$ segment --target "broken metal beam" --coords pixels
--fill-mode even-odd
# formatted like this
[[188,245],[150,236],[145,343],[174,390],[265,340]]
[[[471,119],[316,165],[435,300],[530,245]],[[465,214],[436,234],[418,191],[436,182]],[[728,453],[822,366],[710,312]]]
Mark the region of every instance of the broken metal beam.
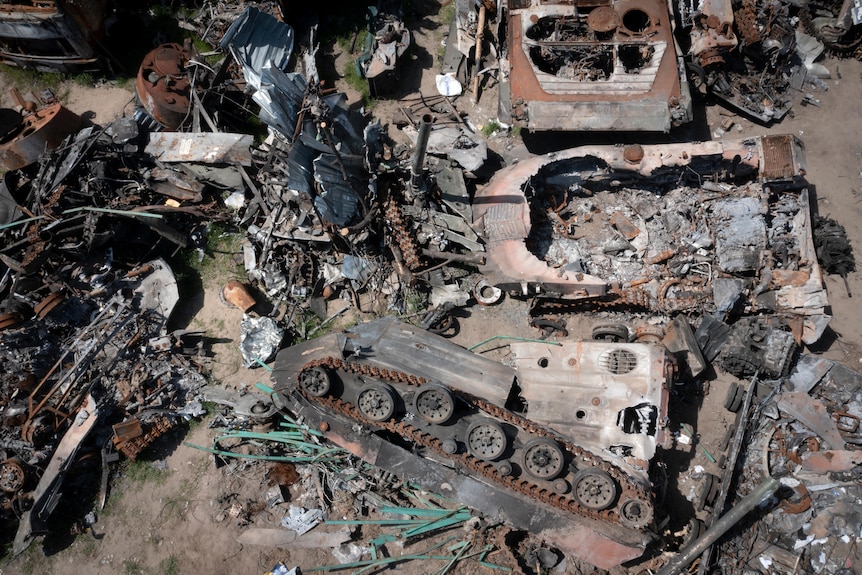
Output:
[[773,477],[769,476],[760,483],[757,488],[711,526],[702,537],[689,547],[677,555],[660,570],[656,575],[677,575],[721,537],[725,533],[765,499],[773,494],[780,487],[780,482]]

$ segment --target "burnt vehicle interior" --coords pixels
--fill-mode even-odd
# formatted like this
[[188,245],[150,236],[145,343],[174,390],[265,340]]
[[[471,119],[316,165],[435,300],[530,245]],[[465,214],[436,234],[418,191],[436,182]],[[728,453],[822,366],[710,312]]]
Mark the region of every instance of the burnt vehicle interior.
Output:
[[691,121],[691,105],[685,74],[673,35],[674,25],[667,5],[662,2],[535,2],[511,1],[506,10],[507,56],[511,66],[508,77],[511,89],[512,121],[531,130],[617,130],[628,129],[666,132],[672,127]]

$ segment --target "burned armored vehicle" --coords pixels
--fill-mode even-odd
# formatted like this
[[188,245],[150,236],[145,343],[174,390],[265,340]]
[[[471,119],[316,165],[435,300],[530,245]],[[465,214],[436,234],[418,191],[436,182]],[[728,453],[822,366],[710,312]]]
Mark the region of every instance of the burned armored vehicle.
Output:
[[291,414],[366,461],[428,489],[473,507],[488,517],[532,533],[579,558],[605,570],[641,556],[650,540],[655,501],[648,463],[663,440],[672,370],[662,347],[649,344],[601,342],[514,343],[515,369],[471,352],[443,338],[392,318],[385,318],[283,349],[276,359],[273,376],[279,403]]
[[589,302],[596,307],[621,306],[663,314],[706,312],[721,321],[746,315],[766,314],[782,319],[798,341],[816,342],[829,322],[826,292],[812,237],[811,190],[805,178],[805,161],[801,142],[791,135],[778,135],[741,141],[647,146],[599,146],[578,148],[529,159],[497,173],[488,185],[476,191],[473,216],[482,223],[487,262],[479,269],[490,283],[515,295],[539,299],[557,307]]
[[501,111],[510,110],[512,124],[532,130],[588,131],[595,130],[655,131],[668,132],[672,127],[692,121],[692,108],[685,68],[673,34],[674,22],[669,3],[662,0],[635,2],[630,0],[593,2],[567,0],[509,0],[500,19],[507,25],[505,47],[501,55]]
[[102,69],[106,62],[102,42],[105,35],[106,0],[86,0],[78,2],[69,2],[61,0],[41,2],[22,0],[17,2],[3,2],[0,6],[0,62],[12,66],[46,72],[73,72]]

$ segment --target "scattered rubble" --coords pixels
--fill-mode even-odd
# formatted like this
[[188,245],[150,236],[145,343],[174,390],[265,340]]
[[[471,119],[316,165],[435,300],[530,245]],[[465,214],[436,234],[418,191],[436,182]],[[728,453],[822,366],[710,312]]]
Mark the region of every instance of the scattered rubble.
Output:
[[[699,559],[699,572],[844,573],[857,564],[862,374],[805,352],[825,335],[831,316],[821,271],[846,277],[856,266],[842,225],[819,216],[800,139],[789,135],[687,144],[588,146],[523,160],[486,177],[489,146],[454,100],[465,86],[477,101],[482,86],[497,81],[503,123],[535,130],[667,130],[691,120],[690,85],[765,123],[780,121],[796,100],[816,106],[811,90],[824,89],[816,61],[823,49],[857,56],[860,36],[854,10],[807,3],[640,3],[457,2],[443,61],[441,92],[399,102],[404,121],[387,127],[319,79],[317,27],[297,32],[272,8],[218,4],[180,23],[221,48],[222,62],[206,65],[192,44],[162,43],[141,59],[135,115],[103,126],[87,125],[57,103],[4,115],[0,231],[0,518],[17,524],[16,555],[46,528],[78,452],[100,453],[104,466],[99,502],[104,503],[110,462],[141,457],[156,439],[216,404],[213,445],[197,446],[222,466],[270,464],[274,482],[260,500],[279,513],[278,524],[246,528],[240,542],[273,547],[328,547],[341,568],[375,569],[408,560],[467,562],[494,569],[489,555],[533,569],[632,566],[675,574]],[[244,235],[239,255],[246,278],[223,285],[221,298],[245,314],[235,329],[244,368],[272,371],[272,387],[232,390],[210,384],[206,333],[168,327],[182,294],[170,262],[179,251],[203,256],[214,222]],[[542,339],[506,342],[506,364],[447,341],[472,305],[494,306],[507,297],[527,300],[523,318],[542,331]],[[368,11],[368,40],[357,63],[376,98],[395,92],[413,34],[397,9],[382,7]],[[717,377],[731,381],[724,406],[737,419],[720,450],[706,450],[696,429],[673,409],[692,395],[702,400]],[[686,445],[716,472],[688,471],[701,490],[690,522],[680,534],[668,492],[682,487],[668,473],[669,453]],[[253,524],[251,506],[232,500],[221,519]],[[409,555],[384,554],[385,545],[428,538],[427,547]],[[596,320],[586,341],[568,329],[575,313]],[[394,529],[365,541],[353,527],[371,524]],[[334,320],[348,314],[360,324],[330,332]],[[266,125],[265,139],[248,134],[250,117]],[[505,536],[514,530],[530,536],[520,549]],[[19,63],[39,67],[19,42]],[[457,527],[462,537],[440,535]]]

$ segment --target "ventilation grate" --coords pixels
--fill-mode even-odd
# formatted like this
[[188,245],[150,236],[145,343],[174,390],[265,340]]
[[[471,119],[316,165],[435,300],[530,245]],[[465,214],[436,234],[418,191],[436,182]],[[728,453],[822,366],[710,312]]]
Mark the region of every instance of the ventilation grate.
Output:
[[636,355],[631,351],[624,349],[613,349],[605,352],[600,355],[598,363],[600,368],[612,374],[619,375],[631,372],[637,367],[638,360]]

